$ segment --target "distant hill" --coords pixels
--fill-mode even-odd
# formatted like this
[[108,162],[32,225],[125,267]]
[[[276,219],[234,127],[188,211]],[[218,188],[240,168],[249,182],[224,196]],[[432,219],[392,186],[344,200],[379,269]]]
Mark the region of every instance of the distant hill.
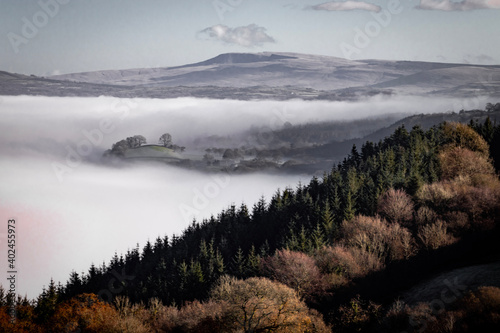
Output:
[[81,73],[53,76],[53,79],[92,83],[134,86],[140,85],[173,87],[178,86],[201,86],[212,85],[216,86],[245,87],[262,86],[279,87],[286,86],[308,88],[319,90],[333,90],[357,87],[390,88],[402,93],[414,93],[433,92],[476,83],[493,84],[497,88],[500,81],[500,66],[481,66],[477,65],[399,61],[365,60],[353,61],[335,57],[289,53],[275,53],[265,52],[256,54],[248,53],[227,53],[198,63],[175,67],[147,69],[115,70]]
[[[398,127],[405,126],[408,131],[417,125],[426,130],[434,126],[444,122],[457,122],[466,124],[471,121],[482,123],[489,117],[495,124],[500,124],[500,109],[498,108],[489,112],[480,110],[462,111],[458,113],[453,112],[433,114],[422,114],[409,116],[397,121],[391,125],[380,129],[372,133],[361,138],[339,141],[332,141],[328,143],[311,147],[294,150],[291,157],[300,157],[303,159],[324,159],[331,163],[336,163],[349,154],[354,144],[360,150],[361,146],[368,141],[376,143],[395,132]],[[324,161],[319,166],[324,165]]]
[[108,70],[60,75],[44,78],[0,72],[0,94],[5,95],[98,96],[171,98],[185,96],[216,98],[247,99],[275,99],[279,100],[297,98],[307,99],[352,100],[360,97],[380,94],[429,95],[460,97],[481,96],[500,96],[500,65],[476,65],[406,61],[360,60],[355,61],[335,57],[281,52],[265,52],[261,53],[227,53],[196,63],[173,67]]

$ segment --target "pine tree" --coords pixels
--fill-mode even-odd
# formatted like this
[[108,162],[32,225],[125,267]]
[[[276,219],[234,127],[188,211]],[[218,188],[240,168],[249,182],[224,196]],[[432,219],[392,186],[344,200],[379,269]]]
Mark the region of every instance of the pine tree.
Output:
[[181,294],[188,288],[189,276],[189,270],[188,266],[185,261],[181,261],[183,262],[178,266],[179,289]]
[[321,224],[326,236],[326,242],[330,243],[331,245],[337,236],[337,226],[334,219],[332,212],[331,212],[329,204],[327,200],[322,211],[321,212],[321,221],[320,219]]
[[46,323],[50,317],[54,314],[56,307],[58,303],[59,295],[54,280],[51,278],[48,288],[43,290],[41,295],[38,297],[37,302],[35,309],[35,313],[37,318],[37,323]]
[[267,238],[262,245],[260,247],[260,255],[261,257],[265,257],[269,255],[270,253],[270,248]]
[[320,249],[324,247],[325,245],[325,238],[321,227],[319,223],[315,226],[317,227],[312,231],[310,243],[311,245],[309,250]]
[[245,271],[246,264],[245,261],[245,257],[241,248],[242,247],[239,247],[233,259],[232,266],[232,270],[235,276],[240,277],[244,277],[246,272]]
[[351,191],[348,191],[348,192],[345,199],[345,203],[343,215],[344,219],[345,220],[349,221],[353,219],[355,215],[356,211],[354,205],[354,200],[352,196]]
[[291,251],[295,251],[299,250],[299,242],[296,234],[295,233],[295,224],[293,221],[289,223],[288,232],[288,234],[285,239],[283,243],[283,247]]
[[298,236],[298,250],[302,252],[307,253],[309,252],[311,248],[310,241],[307,235],[304,225],[302,225],[301,230]]
[[198,286],[204,283],[205,279],[203,273],[200,262],[192,259],[190,263],[189,272],[189,276],[191,281],[191,285],[194,286]]
[[413,170],[410,175],[410,177],[408,180],[407,186],[406,186],[408,194],[412,195],[412,196],[416,194],[423,184],[423,180],[421,176],[417,171]]
[[223,257],[218,249],[217,248],[215,255],[214,265],[214,269],[215,279],[212,280],[214,280],[225,273],[225,266]]
[[356,168],[359,167],[361,161],[361,157],[359,153],[355,144],[353,144],[350,155],[350,161],[353,161],[348,165]]

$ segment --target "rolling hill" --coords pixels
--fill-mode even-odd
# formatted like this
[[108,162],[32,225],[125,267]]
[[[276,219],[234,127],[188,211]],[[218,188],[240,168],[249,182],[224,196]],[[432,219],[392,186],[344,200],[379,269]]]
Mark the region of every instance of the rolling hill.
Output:
[[222,54],[210,59],[196,63],[173,67],[108,70],[58,75],[45,78],[0,72],[0,95],[91,96],[106,95],[120,97],[136,97],[169,98],[191,96],[196,97],[242,99],[275,99],[279,100],[299,98],[304,99],[350,100],[378,94],[430,95],[458,97],[483,96],[500,96],[500,65],[487,66],[483,65],[459,64],[406,61],[360,60],[355,61],[335,57],[282,52],[276,53],[265,52],[261,53],[232,53]]

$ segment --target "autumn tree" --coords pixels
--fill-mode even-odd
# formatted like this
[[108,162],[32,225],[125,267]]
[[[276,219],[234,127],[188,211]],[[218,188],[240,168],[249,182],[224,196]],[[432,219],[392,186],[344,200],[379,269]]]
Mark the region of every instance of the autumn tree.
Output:
[[448,234],[446,225],[442,221],[438,220],[436,223],[425,225],[419,228],[418,235],[419,240],[423,243],[424,247],[428,249],[433,250],[453,243],[454,239],[450,234]]
[[489,148],[487,142],[473,129],[465,124],[457,123],[451,122],[453,123],[446,123],[442,125],[442,131],[444,139],[446,144],[456,147],[463,148],[478,152],[484,156],[488,156],[489,152]]
[[395,223],[408,224],[411,220],[413,216],[414,205],[409,195],[406,194],[403,190],[390,188],[388,191],[387,191],[380,197],[378,205],[378,212],[390,222]]
[[487,156],[479,152],[472,151],[468,149],[460,147],[451,147],[446,149],[439,154],[439,159],[441,166],[443,180],[452,180],[458,177],[467,178],[472,180],[479,175],[494,175],[494,169]]
[[387,260],[395,260],[407,258],[413,254],[413,240],[410,232],[405,228],[397,224],[390,225],[384,220],[378,217],[370,217],[358,215],[351,221],[344,221],[342,227],[344,238],[344,243],[349,246],[353,246],[375,255],[383,262]]
[[330,275],[330,281],[334,281],[334,284],[343,284],[349,279],[360,277],[364,276],[370,272],[377,271],[383,268],[383,264],[376,255],[363,249],[355,247],[350,247],[343,245],[337,245],[332,247],[329,246],[319,250],[315,255],[320,271],[324,274]]
[[103,332],[110,331],[117,321],[118,314],[112,306],[102,301],[94,294],[81,294],[63,303],[59,304],[54,314],[50,320],[50,328],[49,332],[73,332],[79,329],[86,332]]
[[267,257],[262,260],[261,269],[264,275],[274,280],[284,284],[294,289],[302,297],[308,299],[325,288],[325,286],[320,272],[313,258],[304,253],[285,250],[278,250],[274,256]]
[[329,332],[325,324],[310,312],[306,305],[300,300],[294,290],[280,283],[264,278],[255,277],[244,280],[239,280],[235,278],[225,276],[220,279],[218,284],[211,292],[212,300],[220,302],[226,302],[227,306],[224,317],[228,326],[234,331],[251,332]]

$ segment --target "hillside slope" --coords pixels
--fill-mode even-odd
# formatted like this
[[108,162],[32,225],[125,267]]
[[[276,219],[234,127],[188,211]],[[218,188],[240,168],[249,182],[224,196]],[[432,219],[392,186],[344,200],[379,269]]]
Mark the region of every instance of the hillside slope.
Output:
[[310,88],[318,90],[334,90],[360,87],[391,88],[403,93],[419,93],[447,89],[461,85],[486,82],[498,84],[500,80],[500,66],[473,66],[462,64],[428,63],[422,62],[365,60],[354,61],[341,58],[293,53],[275,53],[266,52],[256,54],[236,53],[222,54],[211,59],[197,63],[174,67],[147,69],[114,70],[53,76],[53,79],[102,84],[113,84],[133,86],[137,85],[170,87],[181,86],[204,86],[208,85],[237,87],[268,86],[274,87],[285,86]]
[[196,63],[173,67],[108,70],[58,75],[45,78],[0,72],[0,95],[92,96],[99,96],[167,98],[186,96],[213,98],[249,99],[270,99],[281,100],[299,98],[307,100],[313,99],[332,100],[354,100],[368,96],[379,95],[429,95],[455,97],[461,98],[483,96],[500,96],[500,66],[400,61],[372,60],[350,60],[327,56],[280,52],[265,52],[261,53],[234,53],[222,54],[210,59]]

